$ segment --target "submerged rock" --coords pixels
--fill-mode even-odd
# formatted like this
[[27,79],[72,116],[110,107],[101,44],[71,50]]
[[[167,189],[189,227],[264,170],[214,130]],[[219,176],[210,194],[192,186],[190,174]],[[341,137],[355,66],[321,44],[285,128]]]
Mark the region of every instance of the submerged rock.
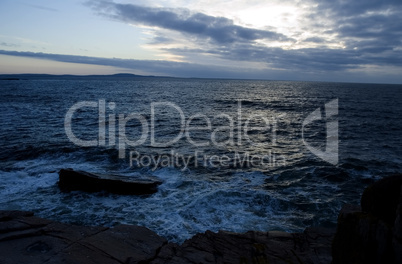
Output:
[[59,179],[58,186],[63,191],[68,191],[79,190],[89,192],[93,192],[106,191],[112,193],[128,195],[134,195],[151,194],[157,192],[157,186],[162,183],[162,182],[155,177],[149,177],[145,179],[141,178],[125,176],[115,175],[98,174],[81,171],[75,171],[71,169],[61,169],[59,173]]

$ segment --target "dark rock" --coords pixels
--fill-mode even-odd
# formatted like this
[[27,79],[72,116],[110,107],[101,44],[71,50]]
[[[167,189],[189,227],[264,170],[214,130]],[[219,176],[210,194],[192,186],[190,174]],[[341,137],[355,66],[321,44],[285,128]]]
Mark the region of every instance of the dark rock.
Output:
[[331,263],[330,248],[334,230],[319,228],[307,228],[304,233],[289,233],[276,231],[266,232],[256,232],[252,231],[242,234],[221,231],[217,233],[208,231],[203,234],[198,234],[181,245],[170,243],[145,227],[120,225],[113,228],[76,226],[56,222],[36,217],[31,213],[11,211],[0,211],[0,215],[7,216],[7,220],[0,222],[0,227],[2,231],[0,235],[0,263],[12,264],[17,263],[112,263],[136,263],[140,264],[153,263],[257,263]]
[[62,191],[66,191],[79,190],[89,192],[95,192],[106,191],[112,193],[128,195],[134,195],[151,194],[157,192],[157,186],[163,182],[154,177],[148,177],[147,179],[132,177],[128,177],[117,175],[112,175],[98,174],[81,171],[75,171],[71,169],[61,169],[59,173],[59,180],[58,185]]
[[84,239],[80,243],[89,247],[94,247],[104,252],[107,252],[112,258],[124,263],[136,263],[150,259],[152,259],[157,253],[160,247],[167,243],[166,240],[150,230],[144,227],[138,226],[120,225],[116,227],[97,234]]
[[33,216],[34,214],[33,212],[23,211],[0,211],[0,222],[3,221],[7,221],[14,218],[24,216]]
[[[18,214],[15,212],[1,211],[1,215],[9,215],[8,220],[0,221],[0,226],[3,231],[0,235],[0,263],[4,264],[25,263],[101,263],[138,263],[145,260],[147,261],[153,259],[162,246],[166,244],[166,240],[144,227],[120,225],[114,228],[98,227],[86,227],[63,224],[40,218],[21,212]],[[4,225],[14,227],[11,229],[5,229]]]
[[362,210],[371,214],[372,215],[377,217],[389,224],[393,225],[395,220],[396,214],[396,210],[399,203],[399,200],[402,183],[402,174],[384,178],[380,180],[374,184],[366,188],[362,196],[361,201]]
[[339,214],[337,230],[333,241],[332,254],[334,264],[341,263],[387,263],[391,264],[402,263],[402,179],[402,175],[395,175],[381,180],[366,188],[362,196],[361,203],[361,208],[356,206],[345,205]]
[[[357,211],[342,212],[342,210],[338,220],[337,230],[333,242],[333,263],[388,263],[390,254],[389,249],[389,239],[392,238],[392,231],[385,225],[383,221],[379,222],[378,218],[374,217],[368,213]],[[377,259],[385,261],[386,262],[377,262]]]
[[289,233],[277,231],[263,232],[257,232],[251,231],[241,234],[222,231],[215,233],[208,231],[203,234],[197,234],[192,238],[184,242],[181,246],[170,244],[162,248],[156,259],[149,263],[155,264],[170,263],[186,264],[191,263],[261,263],[331,263],[331,249],[330,245],[335,231],[327,229],[319,229],[311,228],[302,233]]
[[392,241],[395,254],[395,262],[398,263],[402,263],[402,186],[401,188],[401,194],[399,200],[399,204],[396,213],[396,217],[394,226],[393,241]]
[[30,252],[34,252],[36,251],[42,253],[46,253],[50,251],[51,249],[51,247],[47,244],[46,243],[41,241],[38,241],[30,245],[26,248],[26,251]]

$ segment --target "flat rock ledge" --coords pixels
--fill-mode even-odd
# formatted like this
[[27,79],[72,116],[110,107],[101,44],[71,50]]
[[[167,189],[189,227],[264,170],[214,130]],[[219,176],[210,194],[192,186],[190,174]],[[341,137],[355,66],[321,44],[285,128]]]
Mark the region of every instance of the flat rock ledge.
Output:
[[0,264],[19,263],[97,263],[137,263],[141,264],[150,263],[239,263],[243,264],[250,263],[331,263],[331,245],[335,230],[320,228],[308,228],[302,233],[289,233],[276,231],[264,232],[251,231],[241,234],[222,231],[215,233],[208,231],[202,234],[198,234],[181,245],[169,242],[152,231],[144,227],[127,225],[120,225],[113,228],[80,226],[65,224],[37,217],[32,212],[18,211],[0,211]]
[[88,192],[97,192],[106,191],[112,193],[126,195],[148,195],[157,192],[157,187],[163,182],[155,177],[149,176],[145,178],[133,177],[127,177],[119,175],[93,173],[82,171],[77,171],[70,169],[61,169],[59,172],[59,178],[58,185],[61,190],[65,192],[77,190]]

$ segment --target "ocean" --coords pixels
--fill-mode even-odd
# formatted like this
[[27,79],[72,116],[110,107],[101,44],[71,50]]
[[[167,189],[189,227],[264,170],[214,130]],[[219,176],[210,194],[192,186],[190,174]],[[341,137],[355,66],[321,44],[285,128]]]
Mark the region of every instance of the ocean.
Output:
[[[180,243],[199,232],[225,230],[236,232],[277,230],[299,232],[310,226],[335,227],[338,213],[344,203],[358,204],[364,188],[382,177],[402,171],[402,85],[312,82],[155,78],[134,78],[130,80],[114,78],[98,80],[91,79],[5,80],[0,81],[0,210],[31,210],[38,216],[73,224],[114,226],[118,224],[132,224],[145,226],[172,241]],[[144,196],[131,196],[106,193],[61,192],[57,186],[58,171],[63,168],[138,177],[156,176],[163,181],[156,194]]]

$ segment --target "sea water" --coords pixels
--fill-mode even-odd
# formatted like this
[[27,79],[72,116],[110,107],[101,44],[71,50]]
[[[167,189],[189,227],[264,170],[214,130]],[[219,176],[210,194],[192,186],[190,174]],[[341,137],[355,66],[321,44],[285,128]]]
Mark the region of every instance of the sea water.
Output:
[[[41,217],[81,225],[103,225],[132,224],[144,226],[173,241],[180,243],[199,232],[225,230],[237,232],[279,230],[297,232],[309,226],[335,227],[338,211],[344,203],[358,203],[364,187],[380,178],[402,171],[402,85],[274,81],[224,80],[157,78],[135,78],[131,80],[17,80],[0,82],[0,210],[29,210]],[[128,196],[106,193],[62,192],[57,188],[58,171],[63,168],[140,177],[155,176],[163,180],[156,193],[148,196]],[[306,145],[325,153],[328,140],[328,121],[337,124],[337,162],[330,162],[312,153]],[[336,115],[328,117],[324,106],[330,102],[337,102]],[[311,113],[318,113],[314,121],[307,125],[303,123]],[[73,138],[86,142],[88,146],[83,146]]]

